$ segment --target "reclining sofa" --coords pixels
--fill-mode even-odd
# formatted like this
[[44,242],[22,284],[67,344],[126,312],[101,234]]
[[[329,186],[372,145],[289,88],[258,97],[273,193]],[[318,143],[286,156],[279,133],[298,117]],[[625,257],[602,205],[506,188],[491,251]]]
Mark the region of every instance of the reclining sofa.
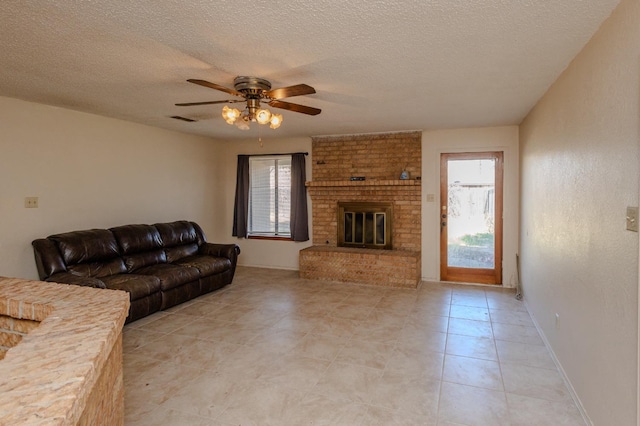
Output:
[[166,309],[222,287],[232,282],[240,249],[236,244],[208,244],[200,226],[193,222],[178,221],[151,225],[137,224],[105,229],[96,229],[77,231],[53,235],[32,241],[39,276],[41,280],[53,282],[127,291],[130,297],[130,310],[126,322],[131,322],[160,310]]

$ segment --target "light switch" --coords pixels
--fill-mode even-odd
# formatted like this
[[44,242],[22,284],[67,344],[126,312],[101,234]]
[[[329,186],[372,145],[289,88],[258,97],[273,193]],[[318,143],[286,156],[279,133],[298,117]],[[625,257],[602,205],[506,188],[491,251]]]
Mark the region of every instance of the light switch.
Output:
[[627,207],[626,216],[626,229],[630,231],[638,232],[638,207]]

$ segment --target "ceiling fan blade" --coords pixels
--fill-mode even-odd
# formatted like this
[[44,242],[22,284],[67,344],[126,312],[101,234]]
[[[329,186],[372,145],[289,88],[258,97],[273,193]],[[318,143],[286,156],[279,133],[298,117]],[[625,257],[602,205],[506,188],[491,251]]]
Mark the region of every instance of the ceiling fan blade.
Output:
[[187,81],[191,83],[197,84],[202,86],[214,89],[228,93],[237,96],[243,97],[243,94],[233,89],[232,89],[203,80],[195,79],[188,79]]
[[309,115],[317,115],[321,113],[321,109],[315,108],[293,103],[276,100],[271,100],[268,104],[273,107],[292,111],[302,113]]
[[312,94],[316,93],[314,88],[305,84],[300,84],[296,85],[287,87],[274,89],[269,91],[264,94],[273,99],[278,99],[290,97],[297,96]]
[[244,100],[223,100],[219,101],[207,101],[201,102],[181,103],[177,103],[174,105],[179,106],[186,106],[207,105],[214,104],[229,103],[233,103],[244,102]]

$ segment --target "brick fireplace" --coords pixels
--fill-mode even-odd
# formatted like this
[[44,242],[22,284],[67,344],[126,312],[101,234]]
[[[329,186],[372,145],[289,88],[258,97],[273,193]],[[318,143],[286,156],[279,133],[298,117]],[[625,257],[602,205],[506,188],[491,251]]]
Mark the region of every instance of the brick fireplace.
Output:
[[[421,132],[402,132],[394,133],[313,137],[312,142],[312,181],[306,183],[312,200],[313,246],[300,251],[300,276],[304,278],[350,282],[384,286],[415,288],[420,281],[421,272]],[[393,216],[387,250],[380,250],[375,244],[362,248],[347,244],[339,248],[339,237],[344,235],[344,230],[340,224],[345,211],[340,209],[341,204],[360,206],[364,203],[389,206]],[[408,173],[410,179],[399,179],[403,170]],[[354,176],[365,180],[351,180]]]

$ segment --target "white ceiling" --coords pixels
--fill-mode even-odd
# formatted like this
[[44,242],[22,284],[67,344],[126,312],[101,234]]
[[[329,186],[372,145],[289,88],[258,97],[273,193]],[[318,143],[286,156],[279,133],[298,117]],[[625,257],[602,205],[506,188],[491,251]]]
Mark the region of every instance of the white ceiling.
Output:
[[[12,97],[223,139],[244,138],[258,134],[257,126],[246,132],[226,124],[220,116],[222,105],[178,107],[173,103],[229,99],[228,94],[185,82],[189,78],[202,79],[232,88],[234,76],[249,75],[269,79],[274,88],[303,83],[313,86],[318,93],[284,100],[323,109],[317,117],[281,110],[285,120],[277,131],[261,125],[264,138],[518,124],[611,12],[620,0],[402,0],[347,1],[331,0],[243,1],[205,0],[106,0],[102,1],[46,0],[1,0],[0,7],[0,96]],[[172,114],[201,120],[193,124],[171,119]]]

